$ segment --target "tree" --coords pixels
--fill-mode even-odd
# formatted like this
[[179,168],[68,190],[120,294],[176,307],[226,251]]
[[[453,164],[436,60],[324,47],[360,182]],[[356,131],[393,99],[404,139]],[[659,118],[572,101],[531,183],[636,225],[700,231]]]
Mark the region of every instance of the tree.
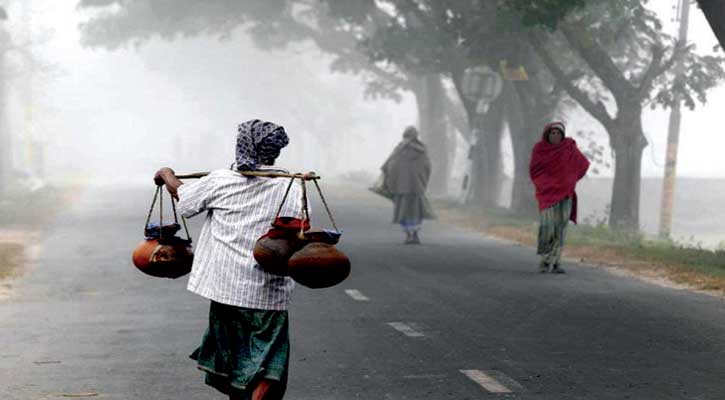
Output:
[[[639,228],[639,214],[642,152],[647,143],[642,126],[642,112],[645,107],[670,107],[679,95],[688,107],[694,108],[696,101],[705,102],[707,91],[721,82],[725,76],[721,57],[695,53],[694,46],[679,42],[663,32],[661,23],[655,14],[645,7],[646,1],[632,0],[613,0],[606,2],[590,3],[587,7],[571,13],[558,24],[557,31],[547,38],[539,32],[531,31],[528,36],[534,48],[559,85],[606,129],[615,155],[615,173],[609,222],[611,227],[631,231]],[[585,71],[571,70],[557,61],[569,51],[587,67]],[[680,58],[689,72],[684,80],[675,80],[673,65]]]
[[[378,64],[402,70],[441,74],[453,82],[460,101],[464,107],[468,124],[477,133],[476,144],[471,153],[475,175],[471,182],[478,205],[493,206],[497,198],[496,183],[500,169],[500,148],[501,112],[495,112],[497,103],[493,104],[485,118],[479,118],[476,110],[478,102],[463,95],[462,79],[466,69],[490,63],[494,59],[486,56],[486,51],[474,52],[480,42],[495,43],[507,34],[496,25],[497,7],[494,1],[485,2],[474,0],[459,1],[447,0],[388,0],[379,2],[394,18],[389,19],[388,23],[363,40],[363,44],[372,60]],[[499,67],[492,62],[493,69]]]
[[293,43],[310,40],[324,51],[334,56],[331,66],[332,71],[356,74],[366,83],[366,96],[373,99],[381,98],[399,100],[403,92],[410,91],[415,95],[419,112],[419,124],[423,138],[430,146],[434,172],[430,183],[432,194],[446,194],[449,167],[447,135],[445,128],[445,100],[438,95],[444,90],[437,74],[421,74],[376,66],[359,50],[359,38],[370,33],[390,18],[372,0],[341,0],[330,2],[295,0],[249,0],[233,2],[216,0],[201,2],[190,0],[173,1],[168,0],[131,1],[127,0],[82,0],[78,6],[82,8],[96,8],[116,4],[116,10],[101,14],[80,26],[83,43],[88,46],[100,46],[112,49],[131,43],[139,45],[156,35],[169,41],[181,37],[205,34],[227,37],[234,28],[243,26],[259,46],[266,49],[283,48]]

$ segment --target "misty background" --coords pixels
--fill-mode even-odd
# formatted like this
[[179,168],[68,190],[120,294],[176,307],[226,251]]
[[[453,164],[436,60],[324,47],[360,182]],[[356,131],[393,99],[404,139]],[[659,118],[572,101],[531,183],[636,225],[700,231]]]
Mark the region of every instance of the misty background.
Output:
[[[365,98],[365,85],[357,75],[330,72],[331,57],[310,41],[293,44],[283,50],[264,51],[254,45],[243,26],[220,39],[218,35],[201,35],[169,41],[153,36],[140,47],[131,43],[113,51],[82,46],[79,24],[94,16],[93,10],[79,9],[77,0],[5,1],[8,17],[6,27],[14,42],[21,43],[28,54],[10,54],[11,76],[8,91],[8,126],[12,134],[13,169],[42,177],[46,182],[98,185],[150,185],[155,169],[168,165],[180,173],[227,168],[233,160],[237,123],[257,117],[283,124],[292,139],[277,164],[293,170],[313,170],[324,176],[363,186],[370,184],[407,125],[417,125],[417,108],[412,94],[404,93],[399,101]],[[725,168],[720,150],[725,147],[722,110],[725,103],[725,86],[710,90],[707,103],[692,111],[684,108],[679,154],[677,187],[672,235],[678,239],[713,247],[725,240],[722,205],[725,201]],[[641,228],[647,232],[656,233],[669,111],[646,109],[643,120],[649,146],[643,151],[642,174]],[[604,217],[610,199],[612,168],[600,168],[599,175],[590,175],[580,186],[580,215],[591,221]],[[462,137],[456,137],[448,196],[454,200],[460,197],[468,146]],[[608,146],[607,136],[599,125],[583,111],[571,111],[559,116],[566,121],[570,131],[592,131],[597,142]],[[700,49],[710,50],[717,42],[703,16],[694,8],[691,15],[690,40]],[[671,35],[677,35],[672,0],[650,2]],[[514,168],[512,151],[505,134],[503,142],[504,188],[510,187]],[[503,190],[499,203],[505,206],[510,202],[510,190]],[[36,66],[28,68],[28,56]]]

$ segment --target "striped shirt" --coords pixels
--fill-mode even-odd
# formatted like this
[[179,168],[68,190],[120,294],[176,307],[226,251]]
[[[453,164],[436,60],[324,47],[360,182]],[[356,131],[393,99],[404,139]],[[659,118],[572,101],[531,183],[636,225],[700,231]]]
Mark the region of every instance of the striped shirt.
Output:
[[[247,308],[267,310],[284,310],[288,307],[294,283],[290,278],[266,273],[253,257],[253,249],[258,238],[269,229],[289,183],[289,179],[279,178],[249,178],[231,170],[216,170],[200,180],[182,185],[178,189],[179,200],[178,209],[183,216],[190,217],[206,211],[206,218],[196,245],[194,261],[187,288],[192,292],[220,303]],[[280,216],[301,217],[301,186],[294,183]]]

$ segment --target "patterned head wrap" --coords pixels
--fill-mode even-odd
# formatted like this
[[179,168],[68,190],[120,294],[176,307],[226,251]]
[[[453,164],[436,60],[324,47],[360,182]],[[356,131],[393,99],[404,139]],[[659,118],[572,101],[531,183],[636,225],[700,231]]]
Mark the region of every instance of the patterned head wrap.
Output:
[[236,147],[236,166],[239,171],[255,171],[259,165],[271,165],[279,155],[281,150],[289,143],[289,139],[283,127],[270,122],[266,122],[256,119],[239,124]]

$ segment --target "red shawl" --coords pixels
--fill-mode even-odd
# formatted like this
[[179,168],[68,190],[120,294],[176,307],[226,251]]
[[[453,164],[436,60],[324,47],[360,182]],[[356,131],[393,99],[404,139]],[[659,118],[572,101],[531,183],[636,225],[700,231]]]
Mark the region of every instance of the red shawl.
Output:
[[543,210],[556,204],[567,197],[571,197],[573,202],[570,219],[575,223],[577,222],[577,198],[575,190],[576,184],[586,173],[590,163],[578,148],[574,139],[565,138],[557,145],[549,143],[546,138],[548,132],[554,124],[560,129],[564,126],[559,123],[552,123],[546,126],[541,140],[534,147],[530,164],[530,177],[536,189],[536,195],[539,205],[539,210]]

